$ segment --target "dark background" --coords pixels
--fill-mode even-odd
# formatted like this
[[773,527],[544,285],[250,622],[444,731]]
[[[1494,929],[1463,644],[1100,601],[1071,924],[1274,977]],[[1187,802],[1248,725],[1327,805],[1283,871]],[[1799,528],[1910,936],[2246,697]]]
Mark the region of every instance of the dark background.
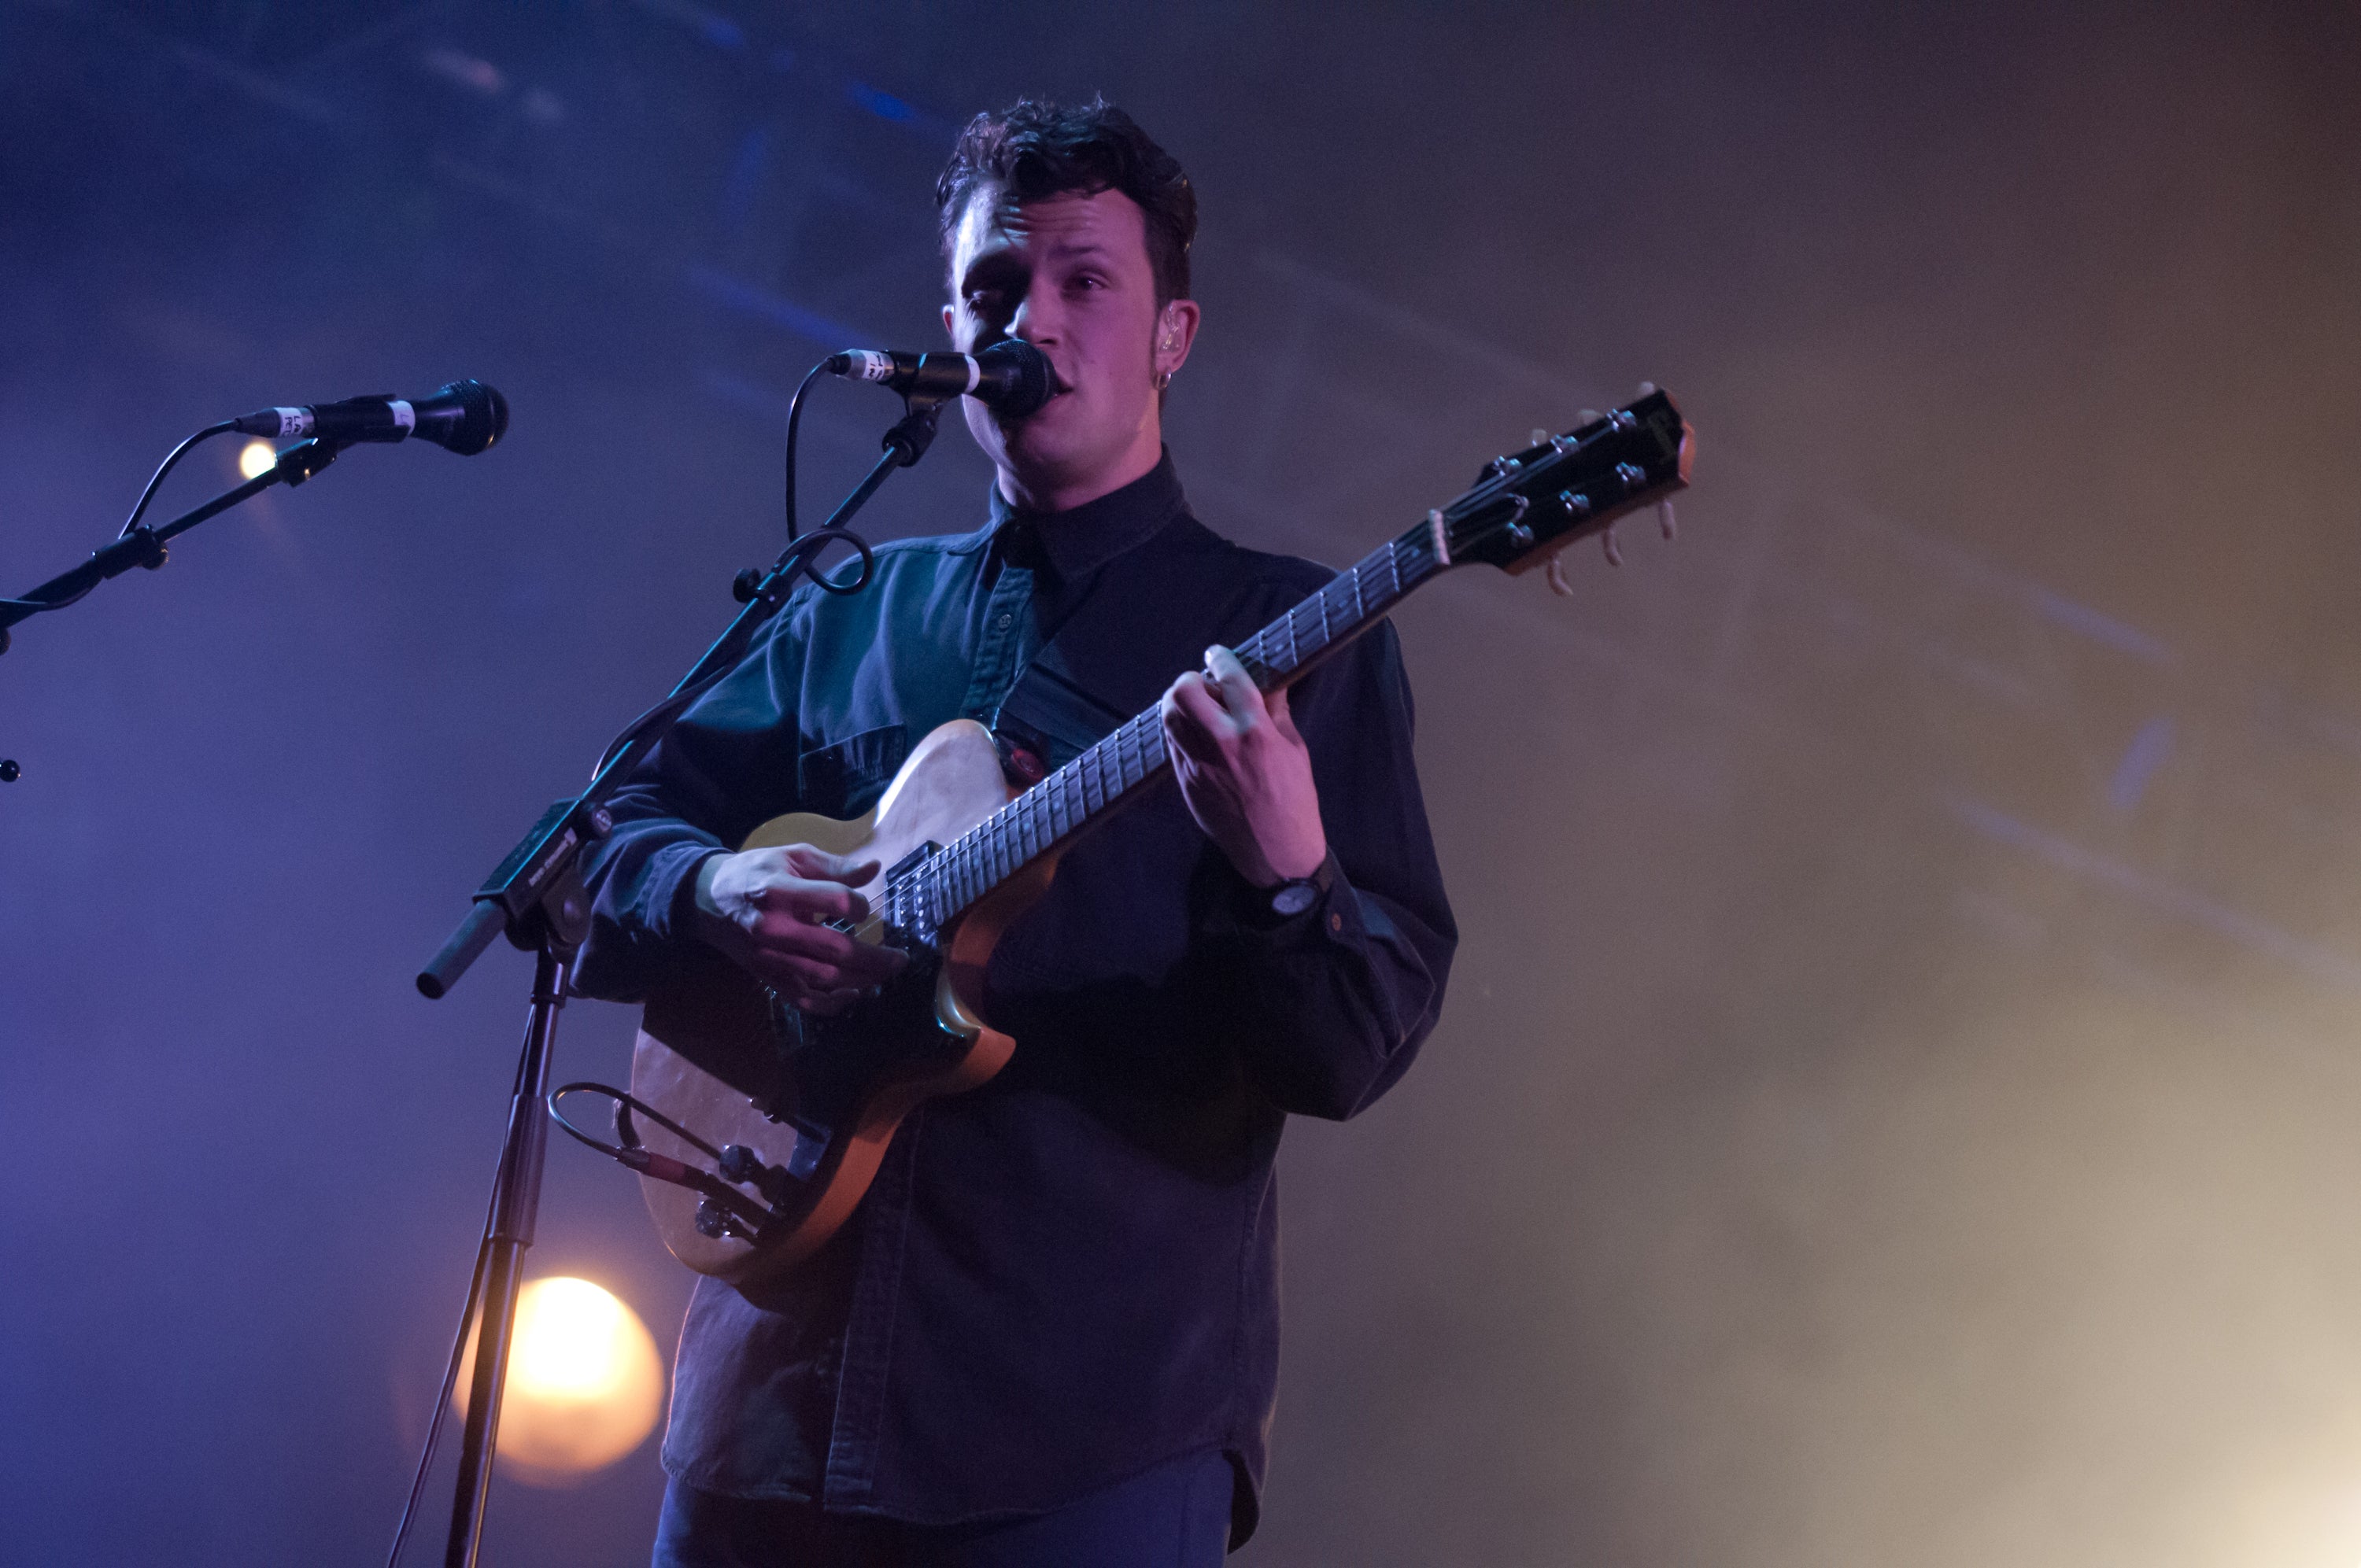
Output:
[[[493,860],[727,620],[730,573],[774,553],[785,394],[826,350],[936,342],[931,181],[961,119],[1023,92],[1108,93],[1185,161],[1202,196],[1201,346],[1172,396],[1170,433],[1200,513],[1243,541],[1344,563],[1461,488],[1483,459],[1655,379],[1682,398],[1701,448],[1676,546],[1629,527],[1621,572],[1580,551],[1570,602],[1486,571],[1448,580],[1400,612],[1421,708],[1421,766],[1466,938],[1446,1014],[1417,1071],[1353,1125],[1299,1124],[1285,1155],[1287,1358],[1259,1563],[2349,1564],[2361,1555],[2361,661],[2353,640],[2361,457],[2361,32],[2349,7],[985,5],[0,3],[0,593],[30,587],[109,537],[171,442],[247,408],[481,377],[513,400],[512,436],[483,457],[371,448],[185,537],[170,564],[20,628],[0,671],[0,749],[26,769],[0,795],[0,1091],[10,1149],[0,1228],[0,1562],[369,1562],[389,1538],[481,1212],[528,970],[503,948],[438,1004],[409,984]],[[532,1268],[607,1283],[668,1343],[687,1288],[620,1172],[557,1146]],[[488,1563],[641,1563],[662,1485],[653,1443],[569,1492],[494,1485]],[[875,534],[972,527],[989,470],[961,433],[866,514]],[[807,508],[850,485],[894,407],[880,392],[829,386],[806,420]],[[620,1077],[632,1018],[588,1003],[566,1018],[560,1071]],[[227,441],[186,465],[162,516],[232,480]]]

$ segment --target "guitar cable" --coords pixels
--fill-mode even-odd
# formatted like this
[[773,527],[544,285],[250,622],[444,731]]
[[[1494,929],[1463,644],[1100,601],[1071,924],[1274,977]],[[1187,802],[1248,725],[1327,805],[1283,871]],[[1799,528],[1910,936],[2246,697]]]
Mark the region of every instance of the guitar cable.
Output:
[[[758,1227],[772,1219],[773,1213],[728,1183],[716,1170],[709,1171],[642,1147],[630,1118],[635,1111],[705,1154],[719,1168],[729,1163],[724,1153],[631,1093],[601,1083],[586,1080],[563,1085],[547,1095],[547,1112],[559,1127],[575,1139],[640,1174],[687,1188],[720,1203],[742,1220]],[[575,1125],[558,1106],[561,1097],[577,1091],[602,1096],[615,1102],[614,1118],[618,1141],[611,1144]]]

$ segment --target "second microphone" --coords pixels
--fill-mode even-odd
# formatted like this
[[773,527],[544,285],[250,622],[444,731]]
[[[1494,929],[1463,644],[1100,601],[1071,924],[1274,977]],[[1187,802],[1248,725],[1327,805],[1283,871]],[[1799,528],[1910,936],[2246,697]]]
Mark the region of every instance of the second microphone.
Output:
[[1048,357],[1031,344],[1020,339],[1005,339],[975,356],[947,352],[918,354],[901,351],[850,350],[832,356],[823,366],[830,374],[878,383],[914,400],[938,402],[966,394],[1009,417],[1021,417],[1036,411],[1056,393],[1056,377]]

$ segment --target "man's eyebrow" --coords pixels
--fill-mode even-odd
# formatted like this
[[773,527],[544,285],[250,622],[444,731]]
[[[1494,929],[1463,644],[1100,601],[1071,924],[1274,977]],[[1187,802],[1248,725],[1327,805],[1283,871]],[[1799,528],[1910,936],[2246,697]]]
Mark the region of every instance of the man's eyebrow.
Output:
[[1095,240],[1072,241],[1060,241],[1050,247],[1049,254],[1052,258],[1062,261],[1080,260],[1108,261],[1114,259],[1115,252],[1102,242]]
[[961,283],[1006,278],[1024,269],[1020,262],[1005,248],[983,250],[972,257],[961,277]]

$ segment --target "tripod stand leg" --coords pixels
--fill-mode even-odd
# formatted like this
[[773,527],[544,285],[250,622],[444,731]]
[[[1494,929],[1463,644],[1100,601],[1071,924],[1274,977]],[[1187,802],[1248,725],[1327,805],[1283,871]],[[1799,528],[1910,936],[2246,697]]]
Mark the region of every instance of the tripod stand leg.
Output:
[[522,1253],[533,1244],[546,1143],[545,1095],[557,1016],[564,1004],[570,948],[562,954],[545,939],[537,951],[533,1002],[483,1256],[474,1371],[445,1557],[445,1568],[474,1568],[478,1549],[522,1271]]

